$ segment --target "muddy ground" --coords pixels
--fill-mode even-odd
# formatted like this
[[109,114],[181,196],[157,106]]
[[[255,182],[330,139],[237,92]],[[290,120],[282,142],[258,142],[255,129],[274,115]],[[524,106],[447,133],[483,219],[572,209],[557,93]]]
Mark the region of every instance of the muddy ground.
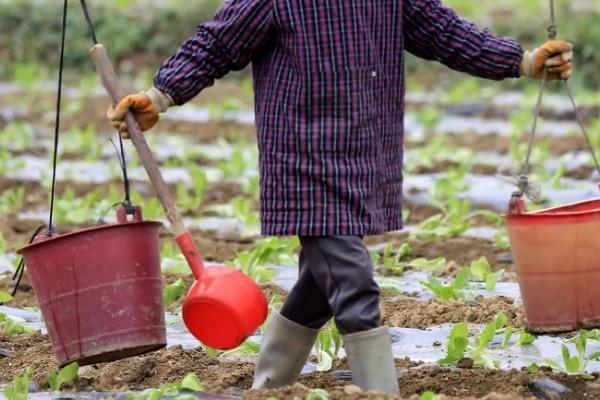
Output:
[[[216,359],[209,357],[201,348],[189,350],[177,346],[152,353],[114,362],[81,367],[78,380],[65,386],[66,390],[126,391],[154,387],[179,380],[189,372],[195,372],[209,391],[242,396],[246,399],[264,399],[270,396],[289,398],[295,395],[305,396],[311,388],[321,388],[330,392],[333,399],[351,398],[362,399],[382,399],[390,397],[376,392],[362,393],[355,387],[350,386],[347,365],[343,359],[337,362],[333,372],[314,372],[301,377],[298,384],[286,389],[250,391],[253,373],[253,363],[251,358]],[[548,378],[564,385],[572,392],[563,399],[591,399],[600,398],[600,381],[596,375],[591,380],[548,371],[533,373],[522,371],[498,371],[462,368],[443,368],[437,365],[415,363],[405,359],[396,359],[402,398],[408,398],[428,390],[459,399],[532,399],[538,381]],[[15,374],[21,374],[26,366],[33,368],[32,381],[42,390],[48,390],[46,378],[56,367],[51,347],[46,336],[39,334],[28,334],[15,337],[0,336],[0,347],[9,351],[9,356],[0,359],[0,383],[9,382]]]

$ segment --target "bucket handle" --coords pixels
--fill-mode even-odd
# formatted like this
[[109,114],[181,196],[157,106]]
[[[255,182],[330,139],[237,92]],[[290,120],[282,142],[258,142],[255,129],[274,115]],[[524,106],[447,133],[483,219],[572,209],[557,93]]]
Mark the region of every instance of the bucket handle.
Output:
[[[195,278],[199,279],[204,269],[204,265],[198,249],[192,238],[190,233],[185,227],[182,216],[177,209],[174,199],[162,175],[151,151],[137,122],[132,114],[128,113],[125,119],[132,142],[148,175],[160,202],[171,225],[171,230],[174,234],[179,247],[184,255]],[[96,44],[90,50],[90,55],[104,86],[115,106],[126,94],[116,75],[105,48],[102,44]]]

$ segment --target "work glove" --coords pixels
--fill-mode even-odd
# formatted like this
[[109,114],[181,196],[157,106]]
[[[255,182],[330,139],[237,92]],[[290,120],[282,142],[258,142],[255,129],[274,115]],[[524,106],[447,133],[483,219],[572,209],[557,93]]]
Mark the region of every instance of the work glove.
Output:
[[110,106],[107,111],[107,117],[112,125],[119,130],[122,137],[126,139],[130,138],[127,125],[124,120],[128,112],[132,112],[142,131],[144,132],[152,128],[159,121],[159,114],[167,110],[173,103],[172,98],[153,87],[147,91],[126,96],[114,107]]
[[522,75],[534,79],[542,79],[544,75],[544,68],[548,68],[546,78],[548,81],[557,80],[566,80],[570,78],[572,70],[573,44],[559,40],[549,40],[540,47],[532,51],[525,51],[520,68]]

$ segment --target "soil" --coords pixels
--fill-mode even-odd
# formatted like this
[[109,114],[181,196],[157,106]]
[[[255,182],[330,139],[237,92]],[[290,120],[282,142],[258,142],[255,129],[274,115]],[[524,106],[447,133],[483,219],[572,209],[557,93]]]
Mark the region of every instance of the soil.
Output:
[[500,311],[505,313],[508,319],[508,324],[513,327],[520,328],[526,327],[523,306],[515,304],[513,299],[501,296],[490,298],[478,297],[472,301],[460,300],[443,301],[435,299],[423,301],[401,295],[384,294],[381,304],[382,323],[389,326],[422,329],[446,323],[457,323],[462,321],[470,323],[485,324],[492,322]]
[[[487,258],[493,270],[505,269],[510,272],[514,269],[510,262],[511,258],[509,252],[500,249],[491,241],[483,238],[465,237],[459,237],[443,239],[436,241],[425,241],[413,238],[407,233],[390,233],[385,235],[373,236],[365,238],[366,245],[372,245],[384,242],[387,243],[391,242],[397,248],[404,243],[408,243],[412,249],[411,258],[418,258],[423,257],[428,258],[445,257],[448,262],[452,262],[458,266],[464,266],[468,265],[473,261],[483,256]],[[454,276],[458,268],[454,267],[440,274],[442,276]]]
[[[125,391],[158,386],[179,380],[189,372],[195,372],[203,383],[207,391],[242,395],[244,399],[263,399],[273,395],[279,398],[291,398],[295,395],[305,396],[313,388],[322,388],[329,391],[331,399],[382,399],[390,397],[378,392],[364,393],[348,382],[346,373],[330,373],[316,372],[302,376],[298,384],[291,387],[275,390],[250,390],[254,367],[251,359],[237,359],[221,360],[209,357],[201,348],[189,350],[177,346],[152,353],[114,362],[81,367],[78,378],[74,383],[65,385],[65,390]],[[534,399],[530,387],[534,381],[549,378],[562,384],[572,391],[565,399],[600,398],[600,383],[597,376],[588,381],[580,377],[545,371],[534,373],[514,370],[506,371],[497,371],[473,369],[449,369],[430,364],[418,365],[408,360],[396,360],[402,399],[408,399],[427,390],[446,395],[451,399]],[[10,382],[15,375],[23,373],[26,367],[33,368],[32,381],[42,390],[48,390],[47,374],[57,368],[47,336],[38,333],[13,337],[0,336],[0,347],[9,351],[10,356],[0,359],[0,383]],[[345,366],[343,361],[339,366]]]

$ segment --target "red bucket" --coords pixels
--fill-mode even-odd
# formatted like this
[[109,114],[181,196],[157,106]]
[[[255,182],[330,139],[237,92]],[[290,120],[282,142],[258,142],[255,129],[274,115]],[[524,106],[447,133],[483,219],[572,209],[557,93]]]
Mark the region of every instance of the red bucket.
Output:
[[580,328],[600,328],[600,257],[600,198],[539,211],[518,213],[506,215],[509,236],[515,262],[527,320],[528,329],[535,332],[552,332],[569,331]]
[[166,334],[163,307],[158,233],[161,223],[143,220],[139,209],[131,222],[127,218],[123,208],[117,211],[118,223],[98,226],[63,235],[44,237],[17,251],[24,256],[33,288],[44,319],[57,360],[61,366],[76,361],[82,365],[116,360],[163,348],[166,344]]

